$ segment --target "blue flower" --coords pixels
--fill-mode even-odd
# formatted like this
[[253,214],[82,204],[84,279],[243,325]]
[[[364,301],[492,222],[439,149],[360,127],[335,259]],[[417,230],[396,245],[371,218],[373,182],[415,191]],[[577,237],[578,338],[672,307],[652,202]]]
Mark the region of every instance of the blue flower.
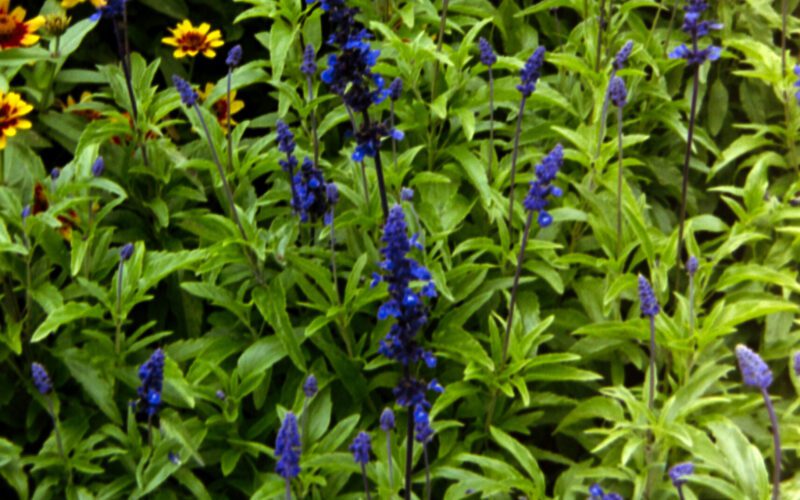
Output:
[[633,41],[628,41],[617,53],[612,64],[615,71],[619,71],[623,69],[629,57],[632,52],[633,46]]
[[56,167],[51,170],[51,178],[54,182],[55,181],[60,177],[61,171],[62,170],[57,167]]
[[121,247],[119,251],[120,259],[123,262],[129,260],[132,256],[134,251],[134,247],[133,243],[128,243]]
[[794,83],[794,87],[797,87],[798,89],[795,95],[796,98],[798,102],[799,105],[800,103],[800,65],[796,65],[793,70],[796,77],[797,77],[797,81]]
[[398,77],[393,80],[389,86],[388,93],[389,93],[389,97],[392,101],[396,101],[400,98],[403,88],[403,82],[401,78]]
[[292,412],[288,412],[281,426],[277,436],[274,452],[279,459],[275,469],[280,476],[286,479],[296,478],[300,471],[299,463],[301,446],[296,417]]
[[624,500],[624,498],[620,495],[616,493],[612,492],[604,495],[602,500]]
[[179,93],[182,103],[187,106],[193,106],[196,102],[198,98],[198,94],[186,80],[177,75],[172,76],[173,83]]
[[771,370],[761,357],[756,353],[743,344],[737,344],[735,351],[742,376],[744,384],[750,386],[765,390],[771,385],[773,378]]
[[601,500],[604,494],[604,492],[602,488],[599,484],[596,483],[589,487],[589,492],[591,499],[592,500]]
[[382,430],[387,432],[395,428],[395,414],[391,408],[385,408],[381,414],[380,419],[380,426]]
[[239,65],[241,61],[243,53],[241,45],[237,44],[230,49],[227,55],[226,60],[226,64],[230,67],[235,67]]
[[137,390],[140,408],[150,417],[155,416],[161,404],[161,399],[163,383],[165,358],[163,350],[158,347],[153,353],[147,361],[140,366],[138,374],[141,384]]
[[720,55],[721,49],[713,45],[702,49],[697,48],[699,39],[709,34],[711,30],[718,30],[722,28],[722,24],[714,22],[700,20],[702,13],[708,8],[707,3],[703,0],[688,0],[685,9],[684,20],[682,26],[682,30],[691,36],[691,48],[684,44],[680,45],[669,54],[669,58],[676,59],[681,58],[686,59],[689,65],[700,65],[707,61],[714,61],[718,59]]
[[105,164],[103,156],[98,156],[91,168],[91,172],[94,177],[100,177],[103,173],[105,169]]
[[673,485],[677,488],[684,484],[687,480],[686,478],[694,473],[694,464],[691,462],[684,462],[675,465],[669,469],[668,473]]
[[424,404],[418,404],[415,408],[414,413],[415,439],[419,442],[424,444],[428,442],[433,435],[433,431],[430,425],[429,414],[428,410]]
[[520,74],[521,83],[516,87],[523,95],[526,98],[530,96],[536,88],[536,84],[540,76],[540,72],[544,62],[545,51],[545,47],[538,47],[526,62]]
[[353,453],[354,461],[359,464],[366,465],[369,461],[370,454],[372,450],[370,437],[368,433],[361,431],[354,439],[352,443],[349,447],[349,450]]
[[98,7],[96,11],[90,18],[93,21],[97,21],[103,18],[109,19],[110,18],[120,18],[123,14],[127,0],[107,0],[106,5],[101,7]]
[[618,76],[613,76],[608,87],[608,93],[610,101],[616,106],[620,108],[625,106],[627,102],[627,91],[624,80]]
[[638,277],[638,289],[641,311],[644,316],[655,317],[660,311],[660,306],[656,298],[652,287],[646,278],[640,274]]
[[485,38],[481,37],[479,41],[480,59],[483,64],[489,67],[496,63],[497,59],[495,54],[491,45]]
[[414,194],[415,194],[413,189],[405,187],[404,186],[401,190],[401,200],[403,201],[407,201],[409,202],[413,200]]
[[795,373],[799,378],[800,376],[800,352],[799,352],[794,355],[793,364],[793,366]]
[[302,73],[311,76],[315,74],[317,70],[316,59],[316,54],[315,49],[313,45],[309,43],[305,47],[303,55],[303,59],[300,68]]
[[375,157],[379,151],[383,137],[391,137],[398,141],[402,140],[404,136],[403,132],[390,127],[388,123],[374,122],[368,124],[364,122],[356,135],[357,144],[352,157],[353,160],[358,162],[362,161],[367,157]]
[[328,187],[321,171],[314,167],[310,159],[305,158],[301,167],[293,177],[294,198],[291,203],[294,210],[299,215],[302,222],[314,222],[322,218],[329,222],[326,216],[330,210],[330,205],[328,197]]
[[694,276],[698,269],[699,263],[698,259],[694,256],[690,256],[686,263],[686,268],[687,272],[690,276]]
[[316,377],[312,374],[309,374],[305,381],[303,385],[303,392],[307,398],[311,398],[318,393],[318,385]]
[[524,207],[530,211],[539,211],[538,222],[541,227],[548,227],[552,222],[552,216],[545,210],[549,203],[549,196],[560,197],[562,193],[561,189],[552,185],[558,172],[563,164],[563,147],[558,143],[542,160],[535,168],[536,178],[530,182],[530,187],[529,192],[523,203]]
[[41,395],[45,395],[51,392],[53,388],[51,380],[46,370],[42,364],[35,362],[31,364],[31,372],[34,385]]
[[215,395],[220,401],[224,401],[226,398],[227,397],[225,393],[222,389],[218,389],[215,393]]
[[285,172],[292,174],[298,163],[294,153],[296,146],[293,134],[286,123],[282,120],[278,120],[276,123],[276,132],[277,136],[278,150],[286,155],[286,159],[279,160],[279,163]]
[[170,451],[168,454],[168,460],[175,465],[180,465],[181,463],[180,457],[178,453],[174,453]]
[[24,222],[26,218],[30,216],[32,212],[32,208],[30,204],[24,206],[23,209],[21,213],[21,218],[23,222]]

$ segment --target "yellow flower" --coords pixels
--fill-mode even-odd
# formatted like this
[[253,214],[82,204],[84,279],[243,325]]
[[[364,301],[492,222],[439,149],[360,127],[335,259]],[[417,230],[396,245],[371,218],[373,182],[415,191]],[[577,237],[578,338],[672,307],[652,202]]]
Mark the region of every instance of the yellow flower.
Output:
[[[62,0],[61,7],[68,9],[72,8],[82,3],[86,3],[86,0]],[[107,5],[106,0],[90,0],[93,6],[98,9]]]
[[188,19],[177,24],[176,28],[170,28],[173,37],[166,37],[161,40],[164,44],[176,47],[174,54],[174,58],[181,58],[187,56],[195,57],[198,53],[202,53],[205,57],[210,58],[215,57],[216,53],[214,49],[220,47],[224,44],[220,30],[214,30],[209,33],[210,25],[206,23],[202,23],[199,27],[195,28]]
[[7,142],[7,137],[12,137],[16,135],[18,129],[30,129],[32,125],[30,121],[21,118],[32,111],[33,107],[29,104],[22,100],[20,94],[13,92],[5,94],[0,90],[0,149],[4,149]]
[[[225,130],[227,129],[228,111],[227,96],[223,95],[212,104],[212,108],[221,127]],[[238,123],[233,119],[233,115],[244,109],[244,102],[236,99],[237,92],[234,89],[231,93],[231,101],[230,112],[232,125]],[[209,82],[203,90],[198,90],[198,95],[202,101],[206,101],[214,89],[214,84]]]
[[0,49],[14,48],[24,46],[29,46],[34,44],[38,41],[40,37],[34,34],[45,22],[44,16],[37,16],[25,22],[26,11],[21,7],[17,7],[10,11],[9,0],[0,0]]
[[60,36],[64,34],[70,25],[71,17],[63,13],[57,13],[46,16],[45,29],[47,33],[53,36]]

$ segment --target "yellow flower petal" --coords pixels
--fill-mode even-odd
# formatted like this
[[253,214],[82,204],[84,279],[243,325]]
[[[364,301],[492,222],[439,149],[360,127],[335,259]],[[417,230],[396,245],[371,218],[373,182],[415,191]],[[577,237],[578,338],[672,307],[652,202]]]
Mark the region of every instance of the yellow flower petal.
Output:
[[45,16],[38,16],[31,19],[26,23],[28,28],[29,32],[35,31],[45,24],[46,20]]
[[208,44],[213,48],[217,48],[220,47],[224,45],[224,42],[222,41],[213,41]]
[[210,49],[207,49],[203,51],[203,55],[208,58],[213,58],[216,56],[216,52],[214,50]]
[[4,131],[5,135],[9,137],[13,137],[15,136],[17,132],[15,127],[8,127],[4,129]]
[[214,30],[213,32],[209,33],[206,37],[206,39],[210,41],[219,39],[223,38],[220,30]]
[[10,17],[20,23],[24,22],[24,19],[26,14],[26,10],[23,8],[18,6],[11,11],[9,15]]
[[231,109],[230,114],[232,115],[237,113],[242,110],[245,106],[243,101],[238,101],[234,100],[231,104]]
[[29,34],[25,36],[21,39],[20,43],[25,46],[29,46],[33,45],[38,42],[40,38],[38,35]]
[[7,13],[9,9],[9,0],[0,0],[0,12],[4,12]]
[[164,44],[172,46],[178,46],[178,41],[174,38],[170,37],[166,37],[161,40]]
[[186,52],[181,48],[179,47],[174,51],[173,55],[177,60],[186,56]]
[[16,128],[26,130],[31,128],[32,126],[31,122],[27,120],[19,120],[16,126]]
[[208,33],[211,27],[208,23],[201,23],[199,27],[197,29],[200,33],[204,35]]

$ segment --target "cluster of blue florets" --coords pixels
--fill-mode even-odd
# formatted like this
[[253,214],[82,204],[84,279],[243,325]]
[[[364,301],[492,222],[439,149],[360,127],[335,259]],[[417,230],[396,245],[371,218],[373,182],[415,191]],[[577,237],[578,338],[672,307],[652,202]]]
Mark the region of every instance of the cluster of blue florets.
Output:
[[618,76],[613,76],[609,82],[608,91],[609,100],[616,106],[620,108],[624,107],[627,102],[627,89],[624,80]]
[[544,63],[545,49],[544,47],[538,47],[526,62],[520,73],[520,83],[516,88],[522,93],[525,98],[529,97],[534,91],[541,73],[541,69]]
[[274,452],[279,459],[275,469],[278,474],[285,479],[290,479],[296,477],[300,472],[299,462],[301,445],[296,416],[292,412],[288,412],[285,417],[277,436]]
[[326,183],[322,171],[315,167],[309,158],[305,158],[301,167],[294,176],[292,180],[293,186],[293,195],[292,206],[295,212],[299,215],[302,222],[315,222],[322,218],[326,224],[330,224],[332,216],[332,206],[338,199],[338,191],[334,184],[331,189],[331,183]]
[[155,350],[148,360],[140,366],[138,374],[141,384],[137,391],[139,399],[138,404],[138,408],[150,417],[155,416],[161,404],[162,389],[163,383],[165,358],[163,350],[159,348]]
[[676,59],[681,58],[686,59],[689,65],[700,65],[707,61],[715,61],[720,57],[721,50],[718,46],[711,45],[703,49],[698,48],[699,39],[709,34],[711,30],[718,30],[722,28],[722,24],[710,21],[701,20],[702,13],[708,8],[707,2],[703,0],[688,0],[685,9],[684,20],[682,26],[682,30],[691,36],[691,48],[683,43],[675,49],[669,54],[670,58]]
[[766,390],[772,383],[773,379],[773,375],[769,367],[761,357],[755,352],[743,344],[736,345],[735,351],[744,384],[750,386]]
[[384,137],[391,137],[398,141],[404,139],[404,133],[396,128],[391,128],[387,123],[375,122],[373,123],[364,123],[356,135],[357,145],[352,156],[353,161],[363,161],[365,157],[375,157],[379,151],[381,142]]
[[537,165],[535,169],[536,177],[530,184],[530,190],[523,203],[525,208],[530,211],[536,211],[539,213],[538,218],[538,222],[541,227],[548,227],[552,222],[552,217],[546,210],[551,196],[558,197],[562,196],[562,190],[552,184],[563,163],[563,147],[558,143],[543,159],[541,163]]
[[660,311],[660,306],[655,295],[655,293],[649,281],[643,276],[639,274],[638,279],[638,288],[641,311],[644,316],[651,317],[655,317]]

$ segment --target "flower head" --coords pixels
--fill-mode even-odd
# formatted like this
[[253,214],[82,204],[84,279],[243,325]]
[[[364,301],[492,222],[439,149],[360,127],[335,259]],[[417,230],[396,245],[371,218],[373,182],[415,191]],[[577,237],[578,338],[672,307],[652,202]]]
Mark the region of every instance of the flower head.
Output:
[[5,49],[31,46],[38,42],[40,37],[34,33],[45,24],[45,16],[37,16],[25,22],[26,10],[18,6],[11,10],[9,4],[9,0],[0,0],[0,50]]
[[352,155],[352,159],[358,162],[362,161],[367,157],[375,157],[379,152],[383,137],[391,137],[398,141],[402,140],[404,136],[403,132],[395,128],[391,128],[388,123],[383,122],[373,122],[371,123],[364,123],[356,134],[356,139],[357,145]]
[[793,70],[795,75],[797,79],[794,84],[794,87],[797,87],[798,89],[795,94],[795,96],[798,102],[799,105],[800,103],[800,65],[796,65]]
[[24,206],[21,213],[21,218],[24,224],[25,219],[30,216],[32,212],[32,208],[30,204]]
[[213,58],[217,55],[215,49],[221,47],[224,43],[220,30],[216,30],[210,31],[211,27],[208,23],[203,23],[195,28],[189,20],[183,20],[174,28],[169,29],[173,36],[162,38],[162,43],[176,48],[173,54],[175,58],[182,58],[186,56],[194,57],[201,53],[208,58]]
[[601,486],[597,483],[596,483],[589,487],[589,492],[591,499],[592,500],[601,500],[603,495],[604,495],[604,492]]
[[627,91],[624,80],[618,76],[614,76],[611,80],[608,87],[608,95],[611,102],[616,106],[620,108],[624,107],[627,102]]
[[[339,199],[339,191],[337,185],[333,182],[328,182],[326,185],[326,194],[328,201],[329,205],[333,206],[338,203]],[[330,222],[326,222],[327,225]]]
[[481,37],[479,40],[480,57],[481,63],[489,67],[496,63],[497,57],[495,54],[491,45],[485,38]]
[[51,392],[53,388],[51,380],[46,370],[42,364],[35,362],[31,364],[31,372],[34,385],[41,395],[45,395]]
[[369,461],[370,454],[372,450],[370,437],[368,433],[361,431],[354,439],[349,449],[353,454],[354,460],[357,464],[366,465]]
[[[396,101],[400,98],[403,88],[403,82],[400,77],[396,77],[389,86],[389,97],[392,101]],[[797,67],[800,68],[800,66]]]
[[186,80],[177,75],[172,76],[173,83],[179,93],[182,103],[187,106],[193,106],[196,102],[198,98],[198,94]]
[[100,177],[103,173],[105,169],[105,164],[103,156],[98,156],[91,168],[91,172],[94,177]]
[[276,457],[279,457],[275,470],[282,478],[289,479],[296,477],[300,471],[299,463],[301,446],[296,417],[292,412],[288,411],[278,433],[274,450]]
[[401,190],[401,200],[409,202],[413,200],[414,194],[415,194],[413,189],[405,187],[404,186]]
[[737,344],[735,351],[742,376],[744,384],[750,386],[762,389],[766,389],[771,385],[773,378],[771,370],[761,357],[756,353],[743,344]]
[[380,418],[380,427],[382,430],[387,432],[395,428],[395,415],[392,409],[387,407],[382,411]]
[[633,46],[633,41],[627,41],[623,46],[617,53],[612,64],[615,71],[619,71],[623,69],[629,57],[632,52]]
[[230,67],[234,67],[238,66],[241,62],[242,57],[243,53],[241,45],[237,44],[230,49],[227,55],[226,60],[226,65]]
[[680,486],[687,482],[687,477],[694,473],[694,464],[691,462],[684,462],[675,465],[669,469],[669,476],[673,484],[676,488]]
[[641,274],[638,277],[638,289],[641,311],[644,316],[655,317],[660,311],[660,307],[652,287],[648,280]]
[[536,87],[537,82],[540,76],[540,72],[544,62],[545,51],[545,47],[538,47],[526,62],[520,73],[520,79],[521,81],[517,88],[526,98],[532,94]]
[[168,460],[175,465],[180,465],[181,463],[180,457],[178,453],[175,453],[171,451],[168,454]]
[[62,12],[50,14],[45,17],[44,29],[50,36],[60,36],[64,34],[70,25],[71,17]]
[[425,444],[430,440],[433,434],[433,430],[430,426],[429,412],[425,404],[419,404],[415,407],[413,416],[415,428],[415,439],[419,442]]
[[296,166],[297,162],[293,155],[296,145],[293,134],[286,123],[282,120],[278,120],[276,123],[276,129],[278,148],[279,151],[287,155],[287,162],[281,161],[281,165],[285,170],[289,171],[288,166]]
[[558,172],[563,164],[563,148],[561,144],[557,144],[542,160],[535,168],[536,177],[530,184],[529,192],[523,203],[524,207],[530,211],[539,211],[538,222],[541,227],[548,227],[552,222],[552,216],[545,210],[549,203],[549,196],[560,197],[562,193],[561,189],[551,184],[555,179]]
[[698,269],[699,263],[698,259],[694,256],[690,256],[686,263],[686,268],[687,272],[690,276],[694,276]]
[[305,47],[303,55],[303,60],[300,68],[302,73],[309,76],[313,76],[317,72],[316,55],[315,49],[313,45],[309,43]]
[[219,389],[215,392],[215,396],[221,401],[225,401],[227,396],[226,397],[226,393],[221,389]]
[[292,206],[294,210],[300,217],[301,222],[314,222],[325,217],[326,223],[330,223],[326,216],[329,212],[329,201],[327,196],[328,188],[321,170],[314,167],[310,159],[305,158],[301,167],[292,178],[293,188],[293,195]]
[[51,175],[51,180],[55,181],[59,178],[61,173],[61,169],[57,167],[55,167],[51,170],[50,177]]
[[154,416],[160,407],[164,373],[165,356],[163,350],[158,347],[153,353],[147,361],[140,366],[138,374],[141,384],[137,391],[139,399],[140,408],[150,417]]
[[309,374],[305,381],[303,385],[303,392],[307,398],[311,398],[318,393],[318,383],[316,378],[313,374]]
[[[7,143],[7,138],[15,136],[18,130],[30,129],[32,125],[30,121],[22,118],[34,109],[31,105],[22,100],[20,94],[13,92],[4,93],[0,89],[0,150],[4,149]],[[2,19],[0,16],[0,27],[2,27]]]
[[120,258],[122,262],[128,261],[132,256],[134,251],[134,243],[127,243],[121,247],[119,252]]
[[711,30],[718,30],[722,28],[722,24],[714,22],[700,20],[702,13],[708,8],[707,3],[703,0],[687,0],[682,28],[684,32],[690,35],[692,41],[691,48],[685,44],[680,45],[669,54],[669,57],[673,59],[681,58],[686,59],[689,65],[700,65],[707,61],[716,61],[719,57],[722,50],[718,47],[711,45],[703,49],[698,49],[698,43],[699,39],[709,34]]

